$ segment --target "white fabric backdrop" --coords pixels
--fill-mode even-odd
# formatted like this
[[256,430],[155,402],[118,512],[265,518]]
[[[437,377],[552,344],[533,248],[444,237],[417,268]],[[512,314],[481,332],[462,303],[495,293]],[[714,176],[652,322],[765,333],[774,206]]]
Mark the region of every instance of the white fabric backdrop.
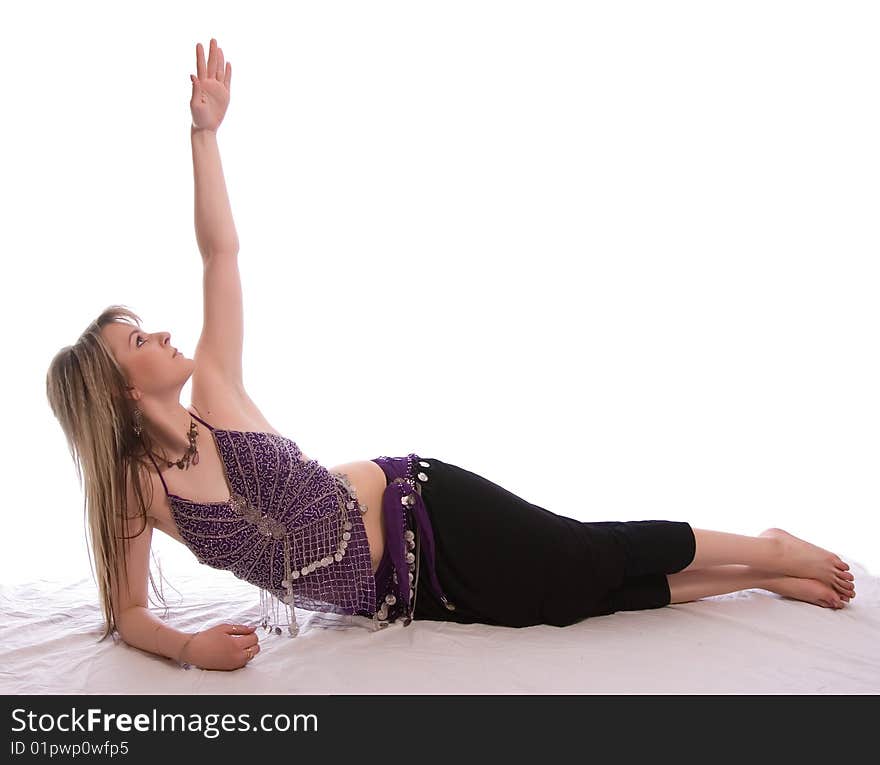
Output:
[[[519,629],[425,621],[395,624],[373,633],[369,619],[296,611],[303,630],[298,638],[261,634],[261,653],[243,669],[230,672],[180,669],[174,662],[112,640],[97,645],[99,615],[94,587],[90,579],[67,582],[44,580],[0,586],[0,693],[293,694],[602,693],[880,693],[880,578],[868,576],[860,564],[850,561],[857,583],[857,598],[839,611],[781,598],[764,590],[750,590],[662,608],[590,618],[569,627],[537,626]],[[165,572],[180,594],[164,589],[170,607],[169,624],[192,631],[227,619],[250,623],[258,614],[255,588],[220,572],[202,572],[191,568]]]

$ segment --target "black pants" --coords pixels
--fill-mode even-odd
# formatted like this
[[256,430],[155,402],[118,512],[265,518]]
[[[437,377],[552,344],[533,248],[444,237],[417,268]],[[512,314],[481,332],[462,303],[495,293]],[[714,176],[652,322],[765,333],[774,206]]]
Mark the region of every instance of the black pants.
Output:
[[566,626],[584,618],[626,610],[657,608],[670,604],[670,593],[666,574],[678,572],[691,563],[697,546],[693,530],[687,522],[656,520],[587,522],[556,514],[527,501],[476,473],[436,458],[422,457],[431,466],[423,469],[429,478],[420,487],[435,535],[437,576],[447,596],[458,608],[449,612],[431,591],[423,551],[420,563],[414,618],[519,627],[540,624]]

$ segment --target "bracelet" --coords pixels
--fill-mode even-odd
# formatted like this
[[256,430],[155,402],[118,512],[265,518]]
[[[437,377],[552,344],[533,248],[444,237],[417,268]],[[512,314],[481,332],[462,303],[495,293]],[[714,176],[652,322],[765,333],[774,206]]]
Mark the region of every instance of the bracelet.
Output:
[[185,669],[189,669],[192,665],[190,663],[182,661],[183,654],[185,650],[188,645],[200,632],[199,630],[188,638],[183,645],[180,651],[178,659],[178,664]]

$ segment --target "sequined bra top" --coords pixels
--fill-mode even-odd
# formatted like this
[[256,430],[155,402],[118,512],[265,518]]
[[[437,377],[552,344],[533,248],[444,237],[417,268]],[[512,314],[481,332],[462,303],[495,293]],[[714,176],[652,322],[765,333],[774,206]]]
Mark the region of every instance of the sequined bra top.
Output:
[[306,460],[294,440],[272,433],[216,429],[196,415],[192,416],[212,431],[231,496],[222,502],[195,502],[169,492],[163,474],[159,471],[174,521],[182,538],[201,564],[232,572],[235,576],[260,588],[261,620],[265,628],[270,620],[279,625],[278,608],[286,608],[288,633],[294,637],[299,631],[293,608],[374,617],[376,610],[376,584],[372,569],[370,550],[362,515],[364,511],[346,477],[330,471],[315,460]]

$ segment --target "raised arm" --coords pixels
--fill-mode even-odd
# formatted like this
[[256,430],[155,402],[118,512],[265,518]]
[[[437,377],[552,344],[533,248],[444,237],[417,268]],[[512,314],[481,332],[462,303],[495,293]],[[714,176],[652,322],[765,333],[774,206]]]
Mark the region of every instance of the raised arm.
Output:
[[194,176],[196,238],[204,263],[204,316],[202,332],[194,353],[193,400],[210,400],[208,392],[223,389],[227,395],[237,397],[239,404],[255,422],[262,422],[271,427],[245,390],[242,368],[243,336],[243,302],[238,260],[239,246],[223,174],[216,133],[228,107],[232,65],[224,60],[223,51],[212,37],[207,64],[200,43],[196,46],[198,78],[192,76],[193,90],[190,106],[192,114],[191,136]]
[[202,257],[206,261],[212,254],[237,255],[239,248],[238,238],[234,223],[224,177],[216,132],[205,128],[197,128],[192,124],[191,133],[195,195],[194,200],[194,212],[196,239]]
[[192,115],[191,136],[195,189],[195,227],[198,246],[204,260],[215,254],[233,255],[238,253],[239,245],[224,178],[216,133],[229,105],[231,76],[231,63],[224,63],[223,53],[213,37],[210,42],[209,58],[206,65],[201,42],[196,45],[197,77],[190,75],[193,87],[190,105]]
[[237,259],[239,246],[222,168],[217,138],[217,131],[228,107],[231,81],[231,64],[224,62],[223,52],[212,37],[207,65],[201,43],[196,44],[197,77],[190,75],[193,87],[190,105],[192,114],[191,137],[194,179],[194,209],[196,238],[204,263],[204,316],[202,332],[195,351],[194,359],[198,373],[193,376],[195,386],[198,380],[211,380],[214,387],[220,382],[234,395],[245,396],[242,368],[243,334],[242,292]]

